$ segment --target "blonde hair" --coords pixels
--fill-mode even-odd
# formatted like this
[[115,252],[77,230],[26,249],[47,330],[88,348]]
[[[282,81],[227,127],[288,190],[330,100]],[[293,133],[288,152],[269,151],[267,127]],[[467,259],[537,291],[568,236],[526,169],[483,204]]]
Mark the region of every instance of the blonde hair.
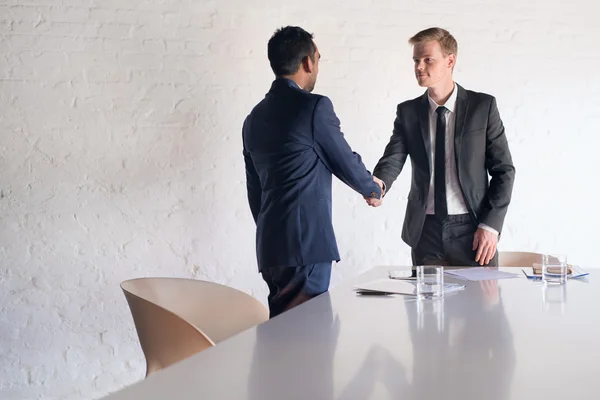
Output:
[[409,39],[409,44],[413,46],[422,44],[431,41],[437,41],[445,57],[451,54],[457,55],[458,45],[455,39],[447,30],[437,27],[433,27],[421,31]]

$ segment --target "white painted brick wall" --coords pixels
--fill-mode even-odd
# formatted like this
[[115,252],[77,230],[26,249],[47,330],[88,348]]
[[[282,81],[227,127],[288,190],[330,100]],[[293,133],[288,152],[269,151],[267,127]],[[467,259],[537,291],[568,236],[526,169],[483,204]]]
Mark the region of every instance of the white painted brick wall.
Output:
[[[315,33],[323,56],[317,92],[331,96],[349,141],[372,169],[390,136],[397,103],[422,93],[414,82],[408,37],[423,28],[438,24],[451,30],[460,42],[456,79],[465,87],[496,94],[517,168],[517,181],[500,248],[563,252],[583,267],[594,268],[599,221],[596,204],[600,103],[597,3],[591,0],[392,1],[312,1],[285,6],[281,1],[85,0],[0,0],[0,399],[91,399],[143,378],[144,364],[127,305],[118,285],[122,280],[142,276],[179,276],[218,281],[246,291],[265,301],[266,289],[255,269],[254,228],[246,200],[240,133],[243,117],[269,88],[272,78],[266,57],[266,42],[275,28],[296,23]],[[338,182],[334,188],[334,219],[343,261],[335,267],[333,284],[376,265],[409,263],[409,250],[399,239],[410,175],[406,169],[381,209],[366,208],[362,199]]]

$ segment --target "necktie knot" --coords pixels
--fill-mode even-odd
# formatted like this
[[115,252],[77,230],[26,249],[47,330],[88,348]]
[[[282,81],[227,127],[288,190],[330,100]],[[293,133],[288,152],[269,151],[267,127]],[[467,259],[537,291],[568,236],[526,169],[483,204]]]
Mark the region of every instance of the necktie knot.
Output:
[[445,116],[446,112],[448,109],[447,108],[443,106],[439,106],[436,110],[438,116]]

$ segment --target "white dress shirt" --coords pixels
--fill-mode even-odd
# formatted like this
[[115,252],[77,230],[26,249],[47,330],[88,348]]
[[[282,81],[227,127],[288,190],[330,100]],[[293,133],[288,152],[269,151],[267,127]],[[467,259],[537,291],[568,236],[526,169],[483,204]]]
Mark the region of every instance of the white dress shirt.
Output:
[[[457,90],[455,85],[451,95],[444,105],[448,111],[445,115],[446,121],[445,144],[445,171],[446,195],[448,215],[467,214],[468,210],[459,183],[455,156],[454,141],[455,131],[456,109]],[[436,108],[441,107],[428,95],[430,107],[429,118],[429,127],[431,147],[431,164],[432,169],[431,173],[430,186],[427,203],[426,213],[432,215],[435,213],[435,205],[434,201],[435,197],[434,189],[435,160],[437,117]],[[479,227],[493,233],[498,234],[496,230],[484,224],[479,223]]]

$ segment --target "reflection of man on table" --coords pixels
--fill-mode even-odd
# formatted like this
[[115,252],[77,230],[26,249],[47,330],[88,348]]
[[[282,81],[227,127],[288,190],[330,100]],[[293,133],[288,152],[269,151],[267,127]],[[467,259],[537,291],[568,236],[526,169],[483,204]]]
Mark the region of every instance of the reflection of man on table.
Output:
[[[340,321],[338,316],[333,313],[330,293],[324,293],[317,302],[310,302],[304,305],[304,312],[296,314],[293,321],[289,320],[274,319],[267,324],[261,324],[256,327],[256,341],[248,384],[249,399],[254,400],[280,399],[291,400],[299,399],[306,400],[332,400],[334,393],[334,358],[340,332]],[[278,335],[273,335],[274,325],[279,323]],[[297,344],[307,342],[311,345],[307,346]]]
[[[466,290],[477,292],[477,296],[468,296],[463,292],[453,294],[441,299],[424,301],[430,308],[423,311],[426,315],[418,316],[415,300],[406,300],[406,307],[409,315],[410,331],[413,344],[413,399],[424,399],[431,395],[431,386],[436,385],[435,393],[442,393],[453,399],[468,398],[492,400],[509,400],[510,386],[513,377],[516,358],[513,341],[504,310],[497,281],[480,281],[482,282],[469,284]],[[436,302],[443,302],[443,318],[442,325],[438,327],[438,314],[432,310]],[[423,322],[422,328],[416,324],[420,318]]]

